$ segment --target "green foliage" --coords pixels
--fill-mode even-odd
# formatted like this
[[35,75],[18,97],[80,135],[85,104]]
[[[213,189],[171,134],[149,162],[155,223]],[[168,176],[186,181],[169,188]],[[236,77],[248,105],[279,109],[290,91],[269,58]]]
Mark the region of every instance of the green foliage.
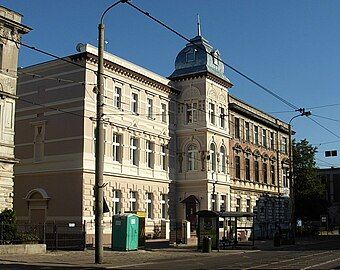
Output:
[[312,220],[317,220],[320,218],[320,214],[324,214],[326,211],[325,186],[317,176],[316,173],[316,169],[315,155],[317,148],[310,145],[308,141],[305,139],[298,142],[293,141],[293,175],[295,183],[294,185],[295,205],[295,217]]
[[16,240],[17,232],[16,215],[14,210],[6,209],[4,211],[0,213],[0,240],[4,243],[11,243],[15,238]]
[[36,234],[30,233],[24,232],[26,233],[18,233],[17,238],[17,239],[20,243],[27,244],[38,243],[40,239],[39,238]]

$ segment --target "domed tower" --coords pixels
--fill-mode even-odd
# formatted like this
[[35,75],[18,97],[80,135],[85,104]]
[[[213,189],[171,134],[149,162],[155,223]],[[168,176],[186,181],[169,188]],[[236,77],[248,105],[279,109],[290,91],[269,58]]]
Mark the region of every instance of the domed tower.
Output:
[[230,190],[229,185],[228,158],[229,139],[228,120],[228,89],[233,85],[224,74],[224,65],[220,60],[220,54],[201,34],[200,23],[198,19],[197,28],[197,34],[178,54],[175,61],[175,70],[169,77],[173,84],[181,93],[177,100],[176,144],[177,148],[177,174],[173,183],[177,198],[177,218],[182,218],[190,221],[192,230],[196,227],[196,211],[203,210],[229,211],[228,203]]

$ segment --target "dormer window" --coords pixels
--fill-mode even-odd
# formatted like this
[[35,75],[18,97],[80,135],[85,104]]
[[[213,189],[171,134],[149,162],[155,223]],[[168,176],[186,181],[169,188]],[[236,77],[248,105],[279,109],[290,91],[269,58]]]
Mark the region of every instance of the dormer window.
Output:
[[195,56],[196,50],[194,49],[189,49],[186,53],[186,62],[191,62],[195,61]]
[[212,55],[213,55],[213,64],[217,66],[219,63],[219,52],[218,51],[214,51]]

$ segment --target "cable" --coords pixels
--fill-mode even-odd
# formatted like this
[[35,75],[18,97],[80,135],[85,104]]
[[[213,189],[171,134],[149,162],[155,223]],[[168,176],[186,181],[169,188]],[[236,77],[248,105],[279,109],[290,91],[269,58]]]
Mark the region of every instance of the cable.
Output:
[[[212,52],[210,55],[215,59],[219,61],[232,70],[236,73],[243,77],[263,90],[276,98],[282,102],[286,105],[296,110],[298,107],[281,97],[269,89],[248,76],[222,60],[215,56],[214,56]],[[127,1],[126,4],[127,4],[148,17],[152,20],[164,27],[176,35],[180,37],[186,41],[192,44],[198,49],[208,54],[205,49],[202,48],[180,33],[153,16],[148,12],[143,10],[135,5]]]
[[315,123],[319,126],[326,130],[330,133],[336,137],[340,139],[340,136],[335,133],[323,125],[321,124],[317,121],[316,120],[311,118],[311,116],[308,116],[310,117],[306,117]]
[[327,117],[323,116],[317,115],[313,113],[314,118],[315,117],[318,117],[324,119],[336,122],[340,122],[340,120]]
[[310,110],[311,109],[326,108],[327,107],[340,106],[340,103],[334,103],[336,104],[331,104],[323,105],[312,107],[307,107],[306,109]]

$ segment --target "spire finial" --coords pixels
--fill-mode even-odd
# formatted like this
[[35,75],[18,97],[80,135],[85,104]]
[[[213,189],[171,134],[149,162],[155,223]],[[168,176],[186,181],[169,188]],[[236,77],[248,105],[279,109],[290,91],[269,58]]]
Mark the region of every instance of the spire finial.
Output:
[[198,36],[201,36],[201,31],[200,18],[198,13],[197,16],[197,32]]

